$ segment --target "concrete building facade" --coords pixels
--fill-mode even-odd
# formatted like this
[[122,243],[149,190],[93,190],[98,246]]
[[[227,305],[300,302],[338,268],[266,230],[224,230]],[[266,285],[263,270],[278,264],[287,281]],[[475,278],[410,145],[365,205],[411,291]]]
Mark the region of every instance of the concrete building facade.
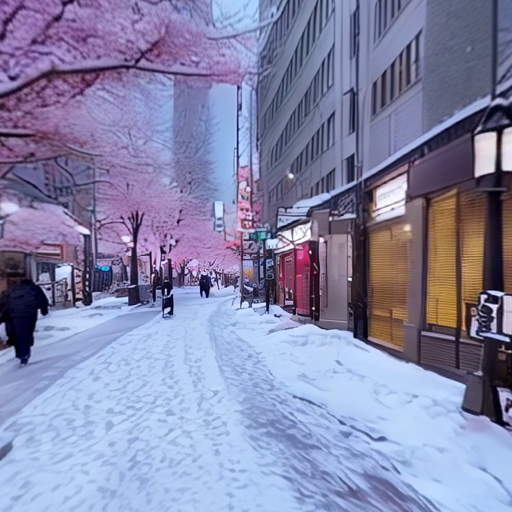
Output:
[[340,140],[337,128],[341,123],[341,89],[336,84],[339,79],[341,62],[340,39],[337,35],[335,4],[334,0],[284,0],[277,5],[262,5],[261,18],[267,17],[266,10],[277,9],[277,20],[262,36],[260,62],[260,81],[258,89],[259,147],[261,180],[260,189],[265,193],[264,221],[274,225],[277,206],[290,206],[302,198],[333,189],[342,184],[341,169],[338,159]]

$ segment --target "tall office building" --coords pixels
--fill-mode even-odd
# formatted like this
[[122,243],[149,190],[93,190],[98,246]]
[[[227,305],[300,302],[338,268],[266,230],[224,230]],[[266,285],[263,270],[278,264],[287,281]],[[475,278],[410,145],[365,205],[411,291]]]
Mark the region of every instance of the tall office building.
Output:
[[300,199],[331,190],[341,185],[346,180],[342,175],[340,139],[337,135],[341,125],[341,88],[336,83],[340,76],[341,39],[337,32],[334,0],[287,0],[279,2],[260,1],[260,14],[262,19],[267,19],[276,12],[276,21],[261,33],[259,62],[260,74],[258,89],[260,180],[260,188],[265,194],[263,221],[274,225],[278,206],[290,206]]

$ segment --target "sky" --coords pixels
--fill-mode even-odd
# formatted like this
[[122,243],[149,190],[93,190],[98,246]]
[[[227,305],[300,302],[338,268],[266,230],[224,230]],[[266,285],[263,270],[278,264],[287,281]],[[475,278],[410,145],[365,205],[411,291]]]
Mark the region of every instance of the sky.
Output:
[[[215,148],[213,158],[215,163],[219,197],[215,199],[225,201],[226,206],[233,205],[236,193],[236,188],[234,172],[234,151],[236,143],[236,87],[224,85],[214,85],[209,96],[214,113],[216,126],[215,139]],[[249,26],[257,22],[258,0],[214,0],[214,16],[217,16],[216,23],[221,24],[221,12],[230,16],[234,16],[237,22],[236,28]],[[238,16],[242,9],[245,15]]]

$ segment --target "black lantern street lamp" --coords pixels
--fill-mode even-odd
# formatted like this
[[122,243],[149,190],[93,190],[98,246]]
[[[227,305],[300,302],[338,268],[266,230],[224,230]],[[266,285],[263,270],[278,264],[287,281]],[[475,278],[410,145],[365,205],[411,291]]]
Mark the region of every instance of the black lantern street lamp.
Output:
[[[485,291],[503,292],[504,288],[502,195],[507,189],[503,187],[503,172],[512,172],[512,104],[503,98],[496,98],[489,107],[474,135],[474,177],[478,182],[478,189],[487,193],[487,208],[485,228],[484,255],[484,272],[483,287]],[[495,372],[500,344],[494,337],[483,334],[484,344],[481,374],[469,379],[463,405],[465,411],[477,414],[483,414],[500,423],[502,422],[501,409],[495,383]]]
[[480,183],[480,190],[486,191],[488,195],[484,260],[484,289],[503,291],[503,242],[502,219],[502,193],[506,191],[502,185],[502,172],[507,171],[512,171],[512,109],[510,103],[501,98],[497,98],[488,109],[474,135],[474,176]]

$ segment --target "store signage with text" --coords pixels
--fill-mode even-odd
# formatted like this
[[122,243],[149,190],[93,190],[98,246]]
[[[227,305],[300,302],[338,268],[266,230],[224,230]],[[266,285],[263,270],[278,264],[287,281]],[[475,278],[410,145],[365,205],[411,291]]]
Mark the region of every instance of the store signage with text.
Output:
[[407,194],[407,174],[404,174],[376,188],[374,192],[374,200],[373,217],[376,219],[393,211],[398,215],[405,213],[405,206]]

